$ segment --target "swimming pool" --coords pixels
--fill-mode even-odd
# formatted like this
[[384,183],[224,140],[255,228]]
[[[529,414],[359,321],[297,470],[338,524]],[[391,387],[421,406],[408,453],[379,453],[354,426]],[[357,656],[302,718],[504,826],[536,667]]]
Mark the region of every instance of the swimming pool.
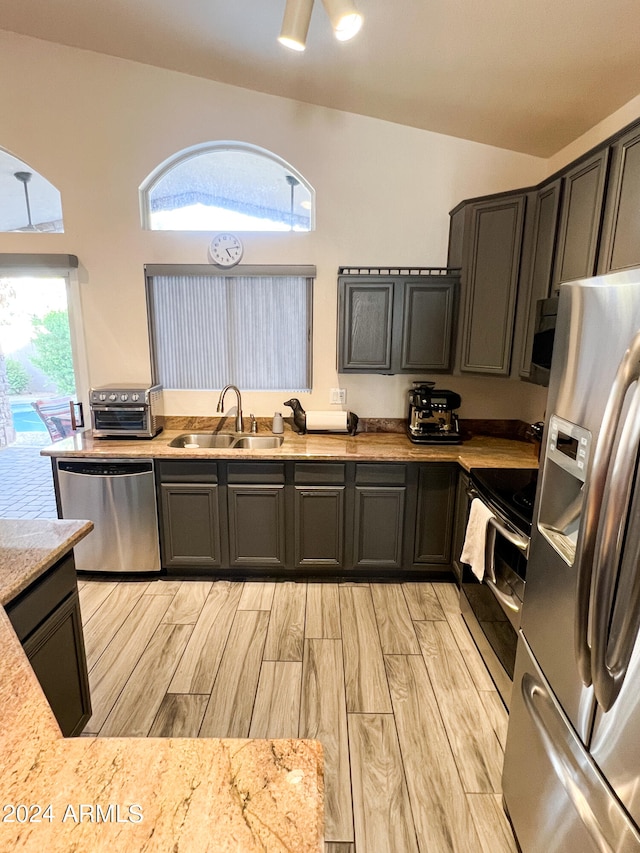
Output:
[[10,408],[14,427],[17,432],[47,432],[46,427],[38,415],[29,402],[17,402],[15,401],[10,403]]

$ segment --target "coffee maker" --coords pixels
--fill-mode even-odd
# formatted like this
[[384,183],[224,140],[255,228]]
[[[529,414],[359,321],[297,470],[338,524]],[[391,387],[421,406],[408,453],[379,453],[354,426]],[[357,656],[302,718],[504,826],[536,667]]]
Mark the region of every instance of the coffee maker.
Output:
[[461,406],[461,398],[457,393],[447,390],[435,389],[435,382],[416,381],[409,391],[409,406],[407,432],[410,439],[413,443],[428,444],[457,444],[461,442],[458,419],[455,410]]

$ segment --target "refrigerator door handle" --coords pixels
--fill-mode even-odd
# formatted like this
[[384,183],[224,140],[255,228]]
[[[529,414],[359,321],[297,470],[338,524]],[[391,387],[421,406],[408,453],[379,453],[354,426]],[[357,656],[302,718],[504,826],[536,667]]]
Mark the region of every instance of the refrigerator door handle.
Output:
[[640,374],[640,331],[632,340],[619,366],[608,398],[585,492],[584,507],[574,563],[577,567],[576,592],[576,605],[574,638],[578,671],[585,686],[589,686],[593,680],[591,648],[589,644],[589,616],[591,604],[592,577],[597,572],[595,547],[600,527],[607,477],[615,445],[616,437],[627,390]]
[[628,817],[606,786],[590,756],[586,751],[560,709],[556,706],[545,685],[532,672],[525,672],[521,682],[522,694],[525,706],[541,740],[543,748],[558,779],[561,783],[587,831],[594,840],[596,848],[601,851],[626,851],[637,850],[638,838],[630,828]]
[[640,584],[634,582],[631,592],[631,599],[625,602],[625,614],[620,625],[611,620],[615,594],[619,582],[625,535],[629,518],[634,474],[640,442],[640,389],[636,388],[619,440],[609,477],[594,572],[593,585],[592,644],[592,671],[595,697],[605,712],[611,709],[619,693],[626,674],[640,624]]

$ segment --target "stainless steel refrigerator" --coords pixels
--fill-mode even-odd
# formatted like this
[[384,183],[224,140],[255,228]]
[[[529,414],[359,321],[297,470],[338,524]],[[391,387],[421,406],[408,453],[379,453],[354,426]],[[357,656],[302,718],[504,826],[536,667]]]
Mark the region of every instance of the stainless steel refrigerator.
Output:
[[561,285],[547,408],[545,447],[537,489],[524,607],[519,637],[503,777],[504,800],[523,853],[587,853],[591,851],[640,851],[640,479],[638,475],[640,427],[640,268]]

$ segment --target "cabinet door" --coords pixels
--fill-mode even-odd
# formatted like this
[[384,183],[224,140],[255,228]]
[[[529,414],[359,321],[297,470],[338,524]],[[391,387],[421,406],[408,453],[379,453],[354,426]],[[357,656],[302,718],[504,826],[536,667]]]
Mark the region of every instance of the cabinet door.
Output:
[[561,186],[561,178],[537,191],[535,195],[531,242],[531,255],[529,267],[526,273],[527,310],[524,341],[519,371],[520,376],[526,377],[530,376],[531,355],[536,318],[536,305],[538,300],[547,298],[551,294],[554,256],[558,221]]
[[345,487],[321,486],[308,487],[295,486],[294,508],[295,564],[297,568],[318,568],[322,569],[343,568],[344,562],[345,492]]
[[554,288],[563,282],[592,276],[595,272],[597,251],[601,224],[609,150],[604,149],[569,171],[563,178],[563,196],[561,208],[554,276]]
[[465,299],[463,322],[461,370],[500,375],[509,375],[516,297],[517,290],[525,204],[524,193],[473,204],[469,220],[468,237],[465,233],[466,248],[463,263],[463,276]]
[[455,297],[455,280],[449,279],[440,283],[427,283],[416,281],[404,281],[399,289],[402,300],[402,328],[400,338],[400,349],[399,370],[407,372],[418,372],[450,369]]
[[602,245],[598,265],[599,272],[617,271],[640,265],[640,127],[636,126],[612,147],[611,176],[605,210]]
[[404,516],[406,487],[355,486],[354,548],[353,563],[354,568],[389,568],[400,569],[402,565]]
[[414,541],[414,564],[428,564],[449,565],[451,561],[451,543],[455,502],[457,471],[457,464],[448,464],[431,463],[419,466],[418,479],[418,494],[416,518],[416,529]]
[[169,570],[185,568],[205,570],[222,566],[218,489],[217,485],[199,483],[171,484],[163,483],[160,490],[162,514],[162,548],[163,566]]
[[238,567],[286,567],[285,500],[285,485],[232,485],[227,486],[228,505],[230,565]]
[[57,608],[23,644],[24,650],[55,716],[64,736],[79,735],[91,715],[91,708],[86,661],[78,596],[75,592]]
[[392,343],[394,280],[383,279],[351,281],[340,278],[339,283],[339,372],[392,372]]

